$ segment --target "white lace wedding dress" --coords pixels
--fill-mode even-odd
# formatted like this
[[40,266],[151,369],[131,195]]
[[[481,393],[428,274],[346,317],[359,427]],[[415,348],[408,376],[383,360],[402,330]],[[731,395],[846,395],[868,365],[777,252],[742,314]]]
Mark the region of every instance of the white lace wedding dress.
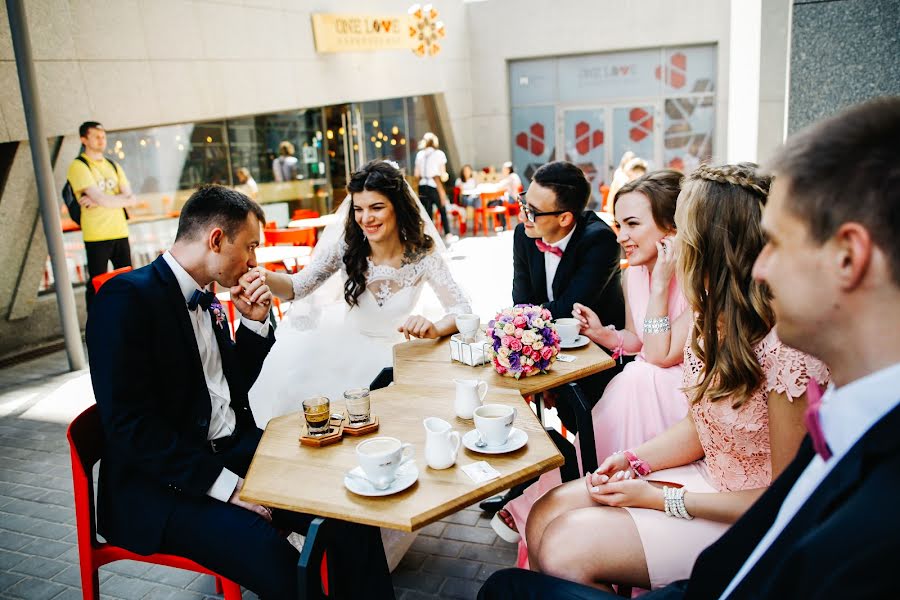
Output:
[[[344,389],[368,386],[383,368],[392,366],[392,346],[405,338],[396,330],[415,310],[426,282],[430,285],[447,315],[470,312],[471,308],[463,291],[453,278],[443,254],[435,251],[399,268],[369,264],[366,289],[359,297],[357,306],[349,308],[343,299],[317,299],[313,302],[293,302],[288,319],[276,329],[276,341],[249,396],[252,410],[258,425],[263,429],[270,418],[299,410],[303,399],[315,395],[324,395],[335,401],[342,401]],[[342,275],[333,282],[342,288],[346,275],[342,259],[347,245],[342,241],[318,254],[307,268],[291,276],[295,299],[307,298],[337,272]],[[430,315],[435,321],[444,315]]]

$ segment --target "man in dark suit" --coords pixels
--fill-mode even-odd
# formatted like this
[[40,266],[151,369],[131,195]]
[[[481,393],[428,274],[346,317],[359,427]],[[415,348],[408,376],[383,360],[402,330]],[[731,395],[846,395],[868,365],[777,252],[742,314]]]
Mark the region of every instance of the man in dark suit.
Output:
[[[549,310],[555,319],[572,317],[573,304],[577,302],[592,308],[604,324],[613,324],[618,330],[625,326],[625,312],[619,263],[620,251],[614,231],[592,211],[585,210],[590,194],[590,185],[581,169],[567,161],[556,161],[544,165],[535,171],[527,193],[519,198],[520,222],[514,233],[513,261],[514,265],[512,295],[513,303],[542,305]],[[594,403],[598,400],[609,381],[622,370],[620,362],[615,367],[578,381],[587,399]],[[554,402],[561,422],[573,433],[579,430],[571,404],[574,400],[566,395],[552,391],[545,395],[545,400]],[[566,457],[565,476],[578,476],[574,447],[550,429],[555,442]],[[495,496],[479,504],[483,510],[494,512],[519,495],[530,482],[515,487],[504,496]]]
[[[207,186],[194,193],[182,209],[174,247],[150,265],[107,281],[95,299],[87,326],[92,382],[103,425],[104,449],[100,470],[98,498],[98,530],[110,542],[141,554],[163,552],[188,557],[266,598],[296,598],[296,569],[298,553],[278,529],[304,531],[312,517],[279,511],[242,501],[238,493],[262,433],[255,425],[246,397],[274,340],[267,321],[272,295],[262,279],[242,289],[238,278],[256,265],[255,252],[265,217],[259,206],[240,193],[220,186]],[[328,551],[332,567],[373,576],[365,588],[393,594],[378,530],[338,522],[334,525],[351,541]],[[228,289],[242,320],[233,343],[224,310],[207,289],[214,281]],[[350,590],[351,581],[343,581],[338,591]]]
[[[566,161],[556,161],[542,166],[534,174],[527,193],[520,200],[520,222],[514,233],[514,273],[512,297],[514,303],[540,304],[549,309],[555,319],[571,317],[574,303],[578,302],[591,308],[605,325],[614,325],[618,329],[624,328],[625,312],[619,263],[620,251],[614,231],[592,211],[585,210],[590,194],[590,185],[580,168]],[[621,370],[620,365],[578,382],[590,402],[597,402],[608,382]],[[569,430],[577,433],[577,424],[567,401],[562,400],[556,404],[560,419]]]
[[[792,464],[730,530],[698,557],[690,578],[648,594],[644,598],[728,599],[771,598],[888,598],[897,594],[896,570],[900,563],[900,524],[894,500],[900,495],[900,349],[900,219],[900,97],[872,101],[816,125],[793,137],[771,162],[776,175],[763,216],[763,226],[770,239],[754,266],[754,277],[770,284],[779,336],[785,343],[822,359],[832,370],[832,384],[822,398],[811,388],[807,421],[809,433]],[[614,598],[610,594],[532,572],[507,570],[490,577],[478,598]]]
[[549,309],[554,318],[572,317],[573,303],[578,302],[592,308],[605,324],[614,324],[618,328],[624,327],[625,314],[619,266],[620,250],[613,230],[591,211],[584,211],[590,195],[590,185],[581,170],[571,162],[559,161],[543,165],[534,174],[527,193],[521,198],[520,223],[514,231],[514,272],[512,298],[515,304],[540,304]]

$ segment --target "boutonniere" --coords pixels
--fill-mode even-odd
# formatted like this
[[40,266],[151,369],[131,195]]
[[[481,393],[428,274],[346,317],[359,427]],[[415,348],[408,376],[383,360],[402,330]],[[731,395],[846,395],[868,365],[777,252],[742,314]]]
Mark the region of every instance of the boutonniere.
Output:
[[226,321],[226,316],[224,308],[220,302],[216,298],[210,305],[210,310],[215,319],[215,323],[220,329],[224,329],[224,324]]

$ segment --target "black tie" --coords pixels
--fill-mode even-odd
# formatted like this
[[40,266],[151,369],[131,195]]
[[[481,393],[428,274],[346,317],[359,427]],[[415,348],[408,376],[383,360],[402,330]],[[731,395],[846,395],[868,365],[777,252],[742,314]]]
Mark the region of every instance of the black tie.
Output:
[[216,296],[213,292],[207,291],[205,292],[198,289],[193,292],[193,295],[187,303],[188,309],[193,311],[199,306],[204,310],[208,310],[211,305],[216,298]]

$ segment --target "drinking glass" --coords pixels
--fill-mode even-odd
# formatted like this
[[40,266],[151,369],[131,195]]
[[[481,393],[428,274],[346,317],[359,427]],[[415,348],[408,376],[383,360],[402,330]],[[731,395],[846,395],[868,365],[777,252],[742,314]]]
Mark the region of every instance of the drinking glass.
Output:
[[352,388],[345,391],[344,397],[351,426],[358,426],[366,424],[370,421],[370,391],[368,387],[361,387],[359,388]]
[[317,396],[302,400],[303,411],[307,426],[308,433],[313,436],[326,434],[330,429],[330,399],[324,396]]

